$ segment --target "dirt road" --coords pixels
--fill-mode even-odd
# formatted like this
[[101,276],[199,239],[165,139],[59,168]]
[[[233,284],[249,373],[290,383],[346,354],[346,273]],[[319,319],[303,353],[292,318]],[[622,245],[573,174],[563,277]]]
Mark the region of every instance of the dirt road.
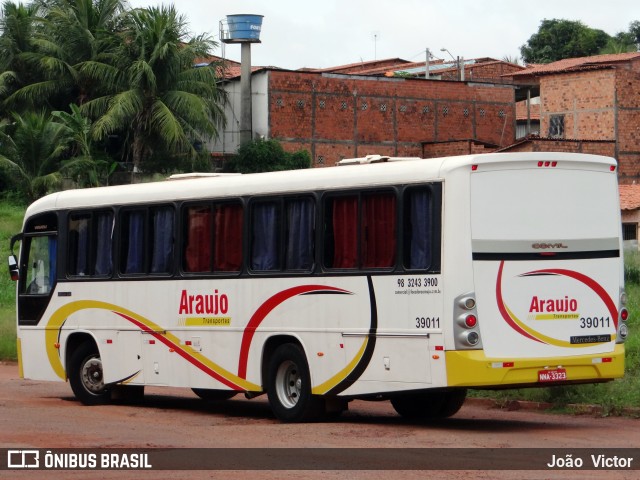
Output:
[[[19,380],[16,364],[0,365],[0,448],[37,448],[42,449],[79,448],[256,448],[334,448],[346,455],[354,449],[393,449],[474,448],[549,448],[553,449],[594,448],[640,448],[640,420],[625,418],[601,418],[590,416],[567,416],[527,410],[504,411],[479,402],[469,402],[451,419],[433,424],[412,424],[397,416],[388,402],[351,402],[349,411],[336,420],[315,424],[282,424],[272,416],[265,397],[247,400],[240,396],[223,403],[206,403],[187,390],[148,388],[143,403],[87,407],[80,405],[73,397],[68,384]],[[257,471],[171,471],[148,472],[85,471],[46,472],[46,478],[130,478],[134,472],[137,478],[278,478],[294,476],[298,478],[404,478],[432,478],[434,472],[414,471],[324,471],[304,470],[292,472]],[[500,471],[497,463],[495,471],[446,471],[438,473],[437,478],[536,478],[638,478],[640,471]],[[43,478],[38,472],[0,471],[1,478]],[[461,458],[460,469],[465,469],[465,461]],[[459,450],[450,450],[454,456]]]

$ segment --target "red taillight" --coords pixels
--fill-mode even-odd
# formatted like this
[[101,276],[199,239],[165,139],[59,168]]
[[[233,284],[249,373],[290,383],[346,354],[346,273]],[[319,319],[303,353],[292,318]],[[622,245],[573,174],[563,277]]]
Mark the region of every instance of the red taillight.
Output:
[[610,167],[610,171],[613,172],[616,170],[616,166],[612,165]]
[[628,311],[626,308],[622,308],[620,312],[620,316],[621,320],[626,321],[628,318]]
[[557,161],[538,161],[537,166],[540,167],[557,167],[558,163]]
[[469,315],[465,317],[465,324],[468,328],[472,328],[476,326],[477,322],[477,320],[476,316],[472,315]]
[[471,167],[472,171],[477,171],[478,167],[478,165],[472,165]]

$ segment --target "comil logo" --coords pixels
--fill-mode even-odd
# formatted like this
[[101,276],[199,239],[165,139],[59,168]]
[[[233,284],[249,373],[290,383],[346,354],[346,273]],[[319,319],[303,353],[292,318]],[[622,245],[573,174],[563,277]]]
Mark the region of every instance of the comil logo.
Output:
[[569,247],[560,242],[554,243],[539,242],[537,243],[532,244],[532,248],[535,249],[542,249],[546,250],[553,249],[565,249]]
[[7,467],[10,469],[20,469],[39,468],[40,464],[39,459],[39,450],[8,450],[7,455]]

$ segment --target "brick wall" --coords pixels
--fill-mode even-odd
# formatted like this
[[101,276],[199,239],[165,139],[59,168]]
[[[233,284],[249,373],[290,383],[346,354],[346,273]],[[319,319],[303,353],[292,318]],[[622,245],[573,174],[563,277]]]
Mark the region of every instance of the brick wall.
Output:
[[585,71],[556,75],[542,76],[540,80],[541,100],[541,136],[548,136],[551,116],[556,115],[564,115],[564,138],[571,139],[596,140],[615,140],[615,69],[604,70]]
[[433,80],[333,75],[305,72],[270,71],[269,76],[269,137],[278,139],[289,152],[307,145],[316,166],[334,165],[339,159],[375,154],[398,156],[422,156],[422,142],[434,142],[475,139],[483,142],[501,145],[513,143],[515,136],[514,90],[510,87]]
[[422,155],[423,158],[434,158],[461,155],[476,154],[489,153],[495,151],[496,147],[492,145],[488,145],[472,141],[473,140],[460,140],[462,141],[457,141],[433,143],[424,144]]
[[502,150],[508,152],[557,152],[580,153],[592,154],[613,157],[615,156],[615,141],[591,141],[569,140],[537,139],[531,139]]
[[[541,97],[541,136],[548,136],[551,115],[564,115],[564,138],[583,140],[606,140],[614,142],[613,153],[609,147],[603,148],[604,154],[617,158],[619,165],[619,175],[620,183],[632,183],[640,180],[640,59],[608,69],[588,70],[540,77]],[[583,152],[586,144],[579,144],[582,149]],[[570,144],[564,144],[565,149]]]

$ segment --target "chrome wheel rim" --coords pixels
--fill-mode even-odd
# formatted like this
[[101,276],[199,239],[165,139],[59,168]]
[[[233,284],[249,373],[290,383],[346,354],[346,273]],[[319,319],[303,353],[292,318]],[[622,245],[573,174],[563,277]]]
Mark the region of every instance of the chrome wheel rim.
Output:
[[276,393],[281,404],[287,408],[292,408],[296,406],[300,398],[302,387],[302,379],[297,365],[291,361],[286,361],[279,366],[276,377]]
[[81,381],[85,389],[92,394],[99,394],[103,392],[105,387],[104,383],[102,363],[100,357],[95,356],[88,359],[83,365],[80,373],[81,375]]

